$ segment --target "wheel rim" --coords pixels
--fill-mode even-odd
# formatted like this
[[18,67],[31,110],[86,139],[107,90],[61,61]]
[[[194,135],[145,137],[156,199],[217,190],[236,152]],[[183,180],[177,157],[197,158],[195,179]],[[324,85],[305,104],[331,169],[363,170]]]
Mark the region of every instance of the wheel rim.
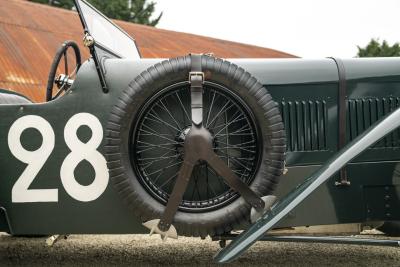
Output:
[[[138,179],[147,191],[162,204],[166,204],[173,187],[183,159],[183,145],[185,137],[191,126],[190,101],[190,92],[188,83],[179,83],[164,89],[149,99],[136,117],[130,140],[130,158]],[[206,82],[204,88],[204,94],[203,98],[204,108],[203,120],[204,126],[212,133],[214,150],[240,178],[247,184],[251,184],[259,167],[262,143],[253,115],[241,98],[223,86],[212,83]],[[202,212],[216,209],[229,204],[239,196],[236,192],[232,191],[207,163],[200,161],[194,168],[190,181],[181,203],[178,209],[189,212]]]

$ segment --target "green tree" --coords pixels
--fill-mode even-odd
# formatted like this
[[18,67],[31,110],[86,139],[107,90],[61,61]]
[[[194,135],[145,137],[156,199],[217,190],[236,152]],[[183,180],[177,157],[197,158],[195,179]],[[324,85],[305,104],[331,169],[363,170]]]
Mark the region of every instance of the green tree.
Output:
[[[161,12],[155,19],[151,19],[154,12],[156,3],[152,1],[144,0],[114,0],[110,1],[100,0],[88,0],[90,3],[108,17],[113,19],[117,19],[135,23],[153,26],[156,26],[161,18],[163,13]],[[60,7],[70,9],[74,6],[73,0],[28,0],[30,1],[42,3]]]
[[44,4],[53,5],[59,7],[65,8],[67,9],[71,9],[74,5],[74,4],[72,0],[28,0],[30,1]]
[[383,40],[381,44],[379,40],[380,39],[371,39],[371,41],[364,47],[357,46],[358,50],[357,56],[360,57],[391,57],[400,56],[400,47],[399,43],[396,43],[392,45],[392,46],[388,44],[386,40]]

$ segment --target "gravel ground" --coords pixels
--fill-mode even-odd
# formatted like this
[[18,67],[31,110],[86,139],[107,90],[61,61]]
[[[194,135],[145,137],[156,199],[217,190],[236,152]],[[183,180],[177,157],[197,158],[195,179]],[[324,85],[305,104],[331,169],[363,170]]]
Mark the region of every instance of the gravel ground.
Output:
[[[209,239],[203,240],[195,238],[181,238],[164,242],[160,241],[159,237],[143,235],[72,235],[66,240],[61,240],[52,247],[46,247],[44,238],[19,238],[0,233],[0,266],[119,266],[213,266],[212,257],[219,249],[218,242],[213,242]],[[227,266],[347,266],[400,266],[400,252],[399,248],[357,246],[321,244],[282,243],[272,242],[257,242],[242,258]]]

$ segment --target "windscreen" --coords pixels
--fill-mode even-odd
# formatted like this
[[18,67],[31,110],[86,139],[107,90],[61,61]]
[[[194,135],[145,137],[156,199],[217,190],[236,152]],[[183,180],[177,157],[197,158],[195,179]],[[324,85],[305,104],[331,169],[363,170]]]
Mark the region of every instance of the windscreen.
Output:
[[112,22],[102,14],[89,4],[82,0],[77,0],[80,10],[82,16],[90,35],[94,38],[95,44],[117,56],[122,58],[135,59],[139,59],[140,55],[138,49],[134,40],[124,31]]

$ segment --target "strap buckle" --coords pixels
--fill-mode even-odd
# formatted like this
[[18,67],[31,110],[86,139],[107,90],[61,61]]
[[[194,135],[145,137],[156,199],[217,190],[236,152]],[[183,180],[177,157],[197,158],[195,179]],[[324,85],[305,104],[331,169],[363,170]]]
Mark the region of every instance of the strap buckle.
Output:
[[205,83],[204,82],[204,72],[191,71],[193,72],[189,72],[189,83],[192,83],[192,79],[193,81],[197,81],[196,77],[200,77],[201,79],[201,84]]

